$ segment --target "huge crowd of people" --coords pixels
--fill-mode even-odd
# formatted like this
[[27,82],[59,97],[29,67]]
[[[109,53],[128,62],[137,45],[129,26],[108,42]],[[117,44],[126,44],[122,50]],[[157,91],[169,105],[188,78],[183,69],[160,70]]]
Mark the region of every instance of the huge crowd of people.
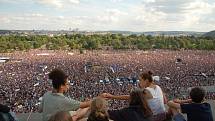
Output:
[[[10,59],[4,63],[0,63],[0,99],[3,104],[9,105],[14,112],[19,113],[26,113],[32,111],[34,112],[38,111],[39,105],[45,92],[51,89],[52,85],[48,77],[49,72],[55,68],[59,68],[64,71],[69,76],[70,88],[66,95],[71,98],[83,101],[89,98],[97,97],[99,94],[107,92],[114,95],[130,94],[131,89],[138,86],[139,77],[142,72],[150,70],[153,72],[154,76],[158,78],[155,81],[162,89],[168,99],[179,98],[184,99],[188,97],[187,93],[190,87],[199,86],[210,86],[215,84],[215,55],[214,51],[185,50],[179,51],[158,50],[148,51],[89,51],[83,54],[77,52],[38,50],[33,50],[28,52],[19,52],[0,54],[0,57],[10,57]],[[118,109],[127,106],[129,101],[122,100],[109,100],[109,107],[112,109]],[[215,93],[212,91],[207,93],[206,98],[209,99],[215,99]]]

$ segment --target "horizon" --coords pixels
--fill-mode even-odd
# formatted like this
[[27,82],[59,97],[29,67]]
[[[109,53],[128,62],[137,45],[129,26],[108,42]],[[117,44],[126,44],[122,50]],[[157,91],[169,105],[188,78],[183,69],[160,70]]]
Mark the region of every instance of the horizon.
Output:
[[[174,30],[170,31],[172,30],[156,31],[136,31],[122,30],[78,30],[78,32],[128,32],[139,33],[154,32],[194,32],[201,33],[205,33],[210,32],[215,30],[207,31],[188,31],[178,30]],[[0,29],[0,31],[74,31],[72,30],[65,30],[67,29],[61,30],[50,30],[46,29],[48,30],[44,29]]]
[[14,1],[8,0],[0,0],[0,30],[40,30],[51,31],[72,30],[77,29],[81,31],[119,31],[142,32],[169,31],[178,31],[201,32],[207,32],[215,30],[214,26],[215,24],[215,1],[211,0],[140,0],[107,0],[103,1],[99,0],[18,0]]

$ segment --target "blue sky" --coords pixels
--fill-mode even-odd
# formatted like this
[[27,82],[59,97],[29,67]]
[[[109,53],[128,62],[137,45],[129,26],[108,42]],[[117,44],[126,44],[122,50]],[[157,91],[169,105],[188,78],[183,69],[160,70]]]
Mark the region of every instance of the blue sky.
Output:
[[91,31],[102,30],[114,30],[137,31],[170,31],[174,30],[181,31],[208,31],[215,30],[215,0],[0,0],[0,29],[13,29],[30,30],[34,29],[45,30],[65,30],[79,28],[79,30],[87,30]]

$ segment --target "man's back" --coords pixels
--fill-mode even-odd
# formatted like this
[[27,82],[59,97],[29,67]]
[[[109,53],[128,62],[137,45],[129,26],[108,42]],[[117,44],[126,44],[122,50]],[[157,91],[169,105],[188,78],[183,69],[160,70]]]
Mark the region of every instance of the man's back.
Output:
[[210,104],[206,103],[192,103],[190,104],[181,104],[181,107],[182,113],[186,113],[187,115],[188,121],[213,121],[212,113]]
[[62,94],[60,93],[56,93],[48,92],[44,94],[42,102],[41,107],[43,110],[43,121],[47,121],[51,116],[60,111],[73,111],[77,110],[80,106],[80,102],[78,101],[72,100],[66,97]]

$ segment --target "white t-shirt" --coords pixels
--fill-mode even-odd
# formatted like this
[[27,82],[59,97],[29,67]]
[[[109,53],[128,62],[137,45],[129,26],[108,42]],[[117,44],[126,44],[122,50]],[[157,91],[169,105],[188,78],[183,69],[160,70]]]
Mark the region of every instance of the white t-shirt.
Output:
[[153,115],[158,115],[156,114],[164,113],[165,111],[164,101],[164,97],[161,89],[157,84],[155,88],[147,87],[146,89],[150,92],[153,97],[152,99],[148,100],[149,107],[150,107],[153,113]]

